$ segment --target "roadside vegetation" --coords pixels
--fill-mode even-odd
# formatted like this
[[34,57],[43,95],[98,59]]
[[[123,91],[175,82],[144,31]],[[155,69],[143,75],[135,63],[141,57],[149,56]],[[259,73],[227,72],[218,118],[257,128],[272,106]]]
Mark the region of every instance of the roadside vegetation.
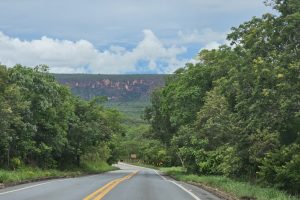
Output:
[[150,105],[145,110],[143,117],[145,121],[135,119],[139,112],[130,105],[127,111],[135,113],[126,119],[116,110],[104,107],[105,98],[97,98],[87,101],[73,95],[69,89],[57,83],[53,75],[49,74],[46,66],[39,66],[33,69],[18,65],[10,69],[0,64],[0,182],[11,182],[46,176],[61,176],[110,170],[109,164],[113,163],[120,159],[158,167],[177,166],[173,168],[163,168],[162,170],[180,180],[198,182],[222,189],[239,197],[245,196],[255,199],[296,199],[300,192],[300,34],[300,0],[270,0],[265,3],[273,7],[276,14],[266,14],[261,17],[255,17],[232,30],[228,37],[231,45],[224,45],[212,50],[202,50],[197,57],[198,62],[194,64],[188,63],[167,78],[165,86],[153,92]]
[[102,107],[104,99],[99,97],[88,101],[83,100],[71,94],[69,89],[57,83],[52,75],[48,73],[47,66],[39,66],[33,69],[18,65],[12,68],[0,65],[0,170],[0,182],[8,182],[24,180],[32,178],[60,176],[101,172],[112,169],[107,163],[111,164],[116,161],[115,146],[116,138],[122,134],[123,130],[121,123],[121,116],[119,112],[115,110]]
[[9,184],[22,183],[20,182],[29,181],[40,180],[52,178],[74,177],[78,176],[105,172],[117,169],[118,168],[113,167],[102,160],[101,162],[84,163],[81,167],[75,167],[68,169],[61,170],[57,169],[43,169],[36,167],[20,167],[19,169],[13,170],[8,170],[0,169],[0,183]]
[[285,192],[272,188],[267,188],[260,185],[251,184],[251,183],[243,181],[239,181],[231,179],[227,177],[221,176],[209,176],[201,175],[187,174],[185,170],[180,167],[170,167],[168,168],[160,168],[160,170],[166,174],[171,176],[177,180],[188,182],[199,183],[225,192],[237,198],[242,199],[250,199],[248,198],[259,200],[295,200],[300,199],[290,195]]
[[[217,49],[200,51],[197,64],[187,64],[166,79],[166,86],[153,92],[150,106],[146,109],[144,118],[149,122],[150,126],[145,126],[141,129],[134,130],[135,134],[127,133],[124,144],[129,159],[131,153],[137,154],[139,161],[156,166],[182,166],[190,176],[183,175],[178,177],[212,184],[220,187],[226,191],[232,192],[240,196],[240,192],[253,198],[268,199],[286,199],[283,193],[277,191],[281,190],[295,196],[300,194],[300,65],[300,4],[298,0],[274,0],[266,3],[274,8],[276,14],[266,14],[261,17],[255,17],[237,27],[233,28],[228,37],[231,45],[222,45]],[[260,188],[262,186],[269,189]],[[241,180],[237,182],[232,180]]]

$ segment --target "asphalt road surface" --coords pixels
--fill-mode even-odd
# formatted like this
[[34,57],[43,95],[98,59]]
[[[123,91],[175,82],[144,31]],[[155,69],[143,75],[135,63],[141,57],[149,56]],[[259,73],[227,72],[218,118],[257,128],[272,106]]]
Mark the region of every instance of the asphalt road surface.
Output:
[[167,177],[161,176],[156,170],[134,166],[122,163],[118,163],[119,170],[98,175],[94,175],[75,178],[58,179],[54,180],[37,182],[10,187],[0,190],[0,200],[220,200],[219,198],[195,186],[180,182],[175,181]]

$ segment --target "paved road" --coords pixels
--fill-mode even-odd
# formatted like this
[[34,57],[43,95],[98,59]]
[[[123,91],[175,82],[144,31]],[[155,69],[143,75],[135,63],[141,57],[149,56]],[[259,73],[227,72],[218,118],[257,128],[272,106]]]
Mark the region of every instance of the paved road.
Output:
[[155,170],[128,165],[123,163],[118,163],[119,170],[103,174],[74,178],[61,179],[49,181],[43,181],[6,188],[0,190],[0,200],[220,200],[220,199],[209,193],[197,187],[187,184],[175,181],[171,179],[162,176]]

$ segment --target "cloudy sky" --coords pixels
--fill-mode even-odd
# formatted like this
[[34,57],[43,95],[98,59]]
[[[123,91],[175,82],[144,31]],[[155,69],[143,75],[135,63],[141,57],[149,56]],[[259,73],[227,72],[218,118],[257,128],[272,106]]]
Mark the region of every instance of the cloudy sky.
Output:
[[205,48],[210,49],[215,48],[219,45],[226,43],[226,35],[230,30],[230,28],[248,20],[253,16],[260,16],[266,12],[271,12],[271,8],[265,7],[262,0],[121,0],[0,0],[0,63],[11,66],[17,63],[29,66],[35,66],[39,64],[47,64],[52,72],[61,73],[100,73],[104,74],[147,73],[170,73],[182,66],[187,62],[192,61],[200,50]]

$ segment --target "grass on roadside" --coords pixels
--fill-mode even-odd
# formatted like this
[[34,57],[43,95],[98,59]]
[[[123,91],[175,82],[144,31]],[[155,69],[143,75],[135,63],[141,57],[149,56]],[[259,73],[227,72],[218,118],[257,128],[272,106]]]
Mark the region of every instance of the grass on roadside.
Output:
[[70,170],[66,170],[62,171],[54,169],[44,169],[29,167],[21,167],[20,169],[14,170],[8,170],[0,169],[0,183],[5,183],[3,184],[12,183],[16,183],[24,181],[41,179],[42,178],[68,177],[73,177],[87,174],[96,173],[102,173],[108,171],[115,170],[116,168],[111,166],[104,162],[100,161],[99,162],[95,162],[85,163],[79,168],[75,168]]
[[89,162],[87,161],[82,164],[81,170],[86,173],[101,173],[114,170],[117,170],[118,168],[107,164],[107,163],[103,161]]
[[246,197],[251,197],[258,200],[299,200],[300,198],[294,197],[289,195],[282,191],[280,191],[274,188],[265,188],[258,185],[254,185],[247,182],[242,182],[233,180],[229,178],[221,176],[202,176],[187,174],[185,172],[181,167],[171,167],[169,168],[161,168],[160,170],[168,175],[173,177],[178,180],[187,182],[189,181],[199,183],[216,188],[225,192],[233,195],[239,198]]

